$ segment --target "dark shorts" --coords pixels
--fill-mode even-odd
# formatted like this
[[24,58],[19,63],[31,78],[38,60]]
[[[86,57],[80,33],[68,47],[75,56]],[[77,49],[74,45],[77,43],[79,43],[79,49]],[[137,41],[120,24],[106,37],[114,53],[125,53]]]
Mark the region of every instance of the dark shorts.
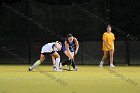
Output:
[[50,55],[54,53],[56,51],[53,51],[49,53],[40,53],[43,55],[49,54]]

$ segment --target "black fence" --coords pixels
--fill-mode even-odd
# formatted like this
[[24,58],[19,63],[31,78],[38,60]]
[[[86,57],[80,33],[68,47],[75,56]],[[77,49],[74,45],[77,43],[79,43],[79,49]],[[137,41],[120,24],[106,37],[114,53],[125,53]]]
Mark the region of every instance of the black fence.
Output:
[[[30,42],[32,43],[24,42],[1,42],[0,44],[1,46],[0,51],[0,63],[3,64],[32,64],[37,60],[39,59],[40,53],[42,46],[47,42]],[[124,65],[126,64],[131,65],[135,65],[140,64],[140,52],[139,54],[140,48],[140,41],[127,41],[129,42],[123,41],[116,41],[115,44],[115,51],[114,60],[115,64],[120,65],[120,64]],[[86,65],[96,65],[100,62],[103,55],[102,50],[102,42],[100,41],[82,41],[84,42],[80,42],[80,48],[78,53],[75,57],[76,62],[77,64]],[[51,59],[49,55],[47,55],[46,58],[45,62],[42,64],[52,64],[52,63]],[[61,52],[58,53],[61,55],[61,61],[64,61],[68,58]],[[106,63],[107,64],[109,64],[108,59]]]

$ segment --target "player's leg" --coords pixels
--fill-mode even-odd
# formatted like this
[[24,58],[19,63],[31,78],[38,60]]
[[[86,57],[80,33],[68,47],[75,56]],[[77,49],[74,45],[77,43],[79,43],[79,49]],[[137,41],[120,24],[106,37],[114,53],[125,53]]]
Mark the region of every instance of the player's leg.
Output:
[[68,64],[70,59],[72,59],[72,57],[69,50],[69,53],[67,49],[66,51],[66,48],[64,44],[62,46],[62,51],[68,58],[69,59],[61,63],[62,67],[63,65],[67,65]]
[[103,65],[105,61],[108,56],[108,51],[104,51],[104,54],[100,63],[99,67],[103,67]]
[[70,70],[70,67],[71,65],[76,72],[78,68],[76,64],[75,65],[74,56],[74,52],[65,51],[65,53],[64,51],[65,55],[70,59],[68,60],[67,60],[63,63],[62,64],[62,65],[66,65],[66,63],[69,67],[68,70]]
[[77,65],[76,64],[74,59],[72,59],[71,64],[74,70],[77,71],[78,69]]
[[62,64],[62,66],[67,65],[68,65],[69,59],[66,60],[60,64]]
[[108,56],[108,51],[104,51],[104,54],[102,58],[102,60],[104,63],[107,58]]
[[60,55],[56,52],[54,52],[54,53],[50,55],[54,58],[55,62],[56,71],[61,71],[59,68],[60,59]]
[[53,56],[51,56],[53,64],[54,66],[56,64],[55,59]]
[[110,67],[116,67],[113,65],[113,61],[114,57],[113,59],[114,53],[114,49],[109,51],[110,57]]
[[68,60],[61,64],[63,65],[67,63],[68,66],[68,70],[70,70],[70,67],[74,58],[74,52],[72,55],[72,52],[71,52],[67,50],[68,51],[64,51],[64,53],[68,58]]
[[55,70],[56,69],[55,64],[56,66],[55,58],[52,56],[51,56],[53,64],[53,69]]
[[67,65],[71,64],[71,60],[73,59],[74,55],[69,51],[64,51],[64,54],[68,57],[68,61],[67,59],[66,61],[61,64],[63,65]]
[[35,68],[43,62],[44,62],[45,58],[45,54],[40,54],[40,60],[37,60],[32,66],[28,68],[29,71],[33,70]]
[[71,53],[73,57],[73,59],[71,59],[71,64],[73,68],[73,69],[77,71],[77,68],[78,70],[76,63],[75,65],[74,56],[74,52],[71,52]]
[[73,59],[74,57],[74,53],[73,53],[68,50],[63,53],[70,59]]

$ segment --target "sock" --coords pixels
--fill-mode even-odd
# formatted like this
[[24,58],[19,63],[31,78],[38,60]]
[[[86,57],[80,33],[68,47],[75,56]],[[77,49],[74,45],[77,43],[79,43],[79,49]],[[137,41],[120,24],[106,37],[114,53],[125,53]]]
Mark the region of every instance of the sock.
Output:
[[56,68],[59,68],[60,58],[56,58]]
[[70,69],[72,61],[71,59],[67,61],[67,65],[69,66],[67,66],[70,71],[71,67]]
[[72,58],[71,63],[72,67],[75,69],[75,62]]
[[33,69],[37,67],[37,66],[41,64],[40,60],[36,61],[33,65],[32,67],[31,65],[31,69]]

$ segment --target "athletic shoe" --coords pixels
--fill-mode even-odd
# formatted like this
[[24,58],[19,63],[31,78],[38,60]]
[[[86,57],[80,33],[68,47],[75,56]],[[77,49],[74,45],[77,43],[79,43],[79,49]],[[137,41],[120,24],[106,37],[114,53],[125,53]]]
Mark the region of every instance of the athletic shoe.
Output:
[[103,64],[100,63],[99,67],[102,68],[103,68]]
[[63,70],[61,69],[63,69],[62,64],[61,62],[59,65],[59,69]]
[[62,70],[60,69],[55,69],[54,71],[58,72],[62,72]]
[[99,65],[100,68],[103,68],[103,65]]
[[53,71],[60,72],[63,70],[59,69],[59,67],[53,66]]
[[116,67],[112,64],[110,64],[110,68],[113,68]]
[[76,64],[74,70],[77,71],[78,70],[78,66]]
[[58,69],[54,71],[58,72],[62,72],[62,70]]
[[57,70],[56,69],[56,66],[53,66],[53,71]]
[[99,67],[102,68],[103,66],[103,62],[101,60]]
[[31,71],[33,70],[29,67],[28,70]]

